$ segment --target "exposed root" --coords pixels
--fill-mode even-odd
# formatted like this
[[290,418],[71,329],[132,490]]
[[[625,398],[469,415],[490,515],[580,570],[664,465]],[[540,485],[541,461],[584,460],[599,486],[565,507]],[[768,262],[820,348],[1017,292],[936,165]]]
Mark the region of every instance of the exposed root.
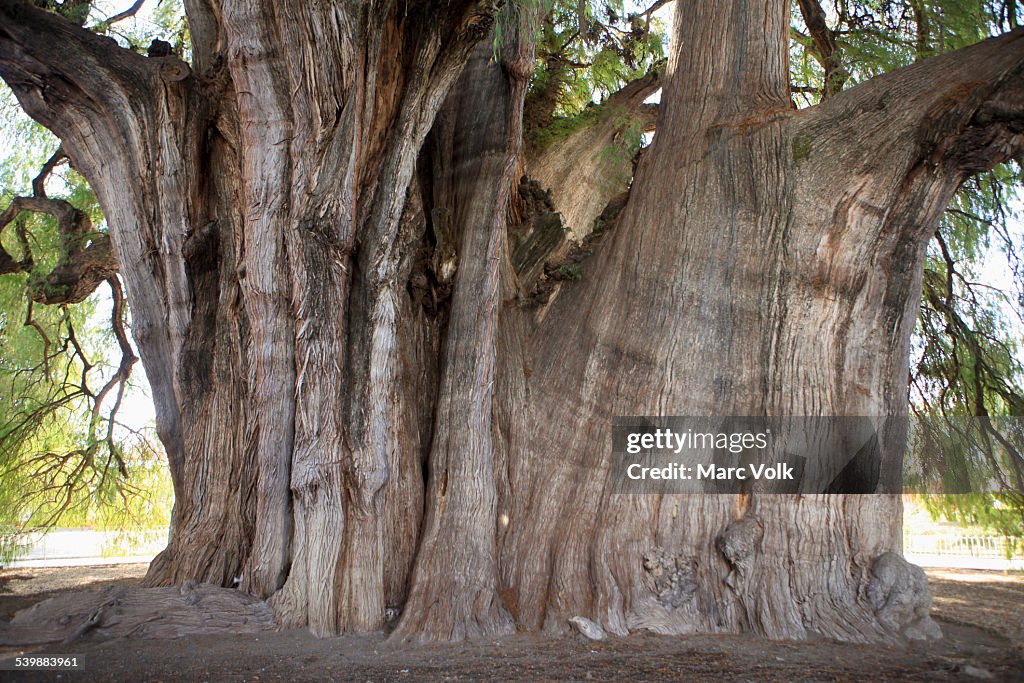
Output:
[[270,609],[265,602],[238,591],[205,584],[187,583],[181,586],[150,588],[135,587],[64,593],[17,612],[9,624],[0,624],[0,645],[29,645],[49,643],[71,643],[82,639],[105,640],[128,637],[163,639],[198,634],[224,633],[243,634],[275,629],[275,622]]

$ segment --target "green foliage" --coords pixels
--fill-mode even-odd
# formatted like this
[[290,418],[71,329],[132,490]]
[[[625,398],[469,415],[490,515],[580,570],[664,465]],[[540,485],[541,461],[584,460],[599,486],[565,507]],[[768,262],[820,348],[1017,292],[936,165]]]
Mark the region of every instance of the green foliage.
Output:
[[921,497],[933,516],[957,523],[966,527],[974,527],[1003,536],[1014,537],[1018,539],[1015,549],[1019,552],[1024,550],[1021,545],[1024,541],[1024,497],[1019,494],[1001,493],[976,493],[968,494]]
[[557,270],[562,279],[574,281],[578,281],[582,280],[582,263],[571,263],[569,264],[564,264],[559,266]]
[[36,4],[48,10],[59,14],[80,26],[86,22],[92,6],[92,0],[36,0]]
[[545,149],[559,141],[568,138],[574,133],[597,123],[599,119],[599,112],[597,108],[591,107],[574,116],[556,118],[548,125],[531,132],[531,141],[539,151]]
[[[960,452],[963,456],[947,461],[944,475],[972,482],[969,490],[982,491],[998,478],[996,494],[934,495],[923,498],[927,509],[936,516],[989,529],[1008,536],[1020,536],[1024,530],[1024,481],[1020,424],[1019,417],[1024,416],[1024,397],[1021,387],[1024,370],[1021,363],[1020,260],[1015,249],[1022,235],[1012,232],[1016,217],[1007,208],[1021,179],[1021,168],[1013,163],[969,180],[955,197],[938,230],[927,255],[914,364],[911,375],[911,407],[916,413],[959,425],[956,429],[938,429],[936,447],[946,452]],[[1001,252],[1016,275],[1017,293],[984,285],[984,261]],[[982,419],[956,420],[958,416],[982,416]]]
[[102,291],[79,305],[54,307],[27,304],[24,293],[29,273],[0,277],[0,497],[0,562],[9,559],[21,534],[59,524],[67,526],[89,526],[100,529],[143,528],[168,524],[171,499],[169,476],[152,434],[114,425],[116,393],[101,399],[99,388],[110,382],[116,365],[108,350],[115,347],[106,314],[111,302]]
[[[934,55],[958,49],[1018,26],[1018,0],[835,0],[831,2],[824,0],[821,5],[828,19],[828,28],[833,32],[845,76],[844,87],[848,88],[868,79]],[[824,69],[798,5],[793,2],[791,36],[791,82],[795,87],[794,99],[801,107],[818,102],[824,89]]]
[[624,2],[612,0],[600,0],[582,3],[557,0],[540,28],[536,68],[531,84],[529,100],[542,101],[550,118],[571,118],[585,111],[588,105],[601,102],[628,82],[640,78],[664,58],[666,42],[665,28],[660,21],[627,10]]

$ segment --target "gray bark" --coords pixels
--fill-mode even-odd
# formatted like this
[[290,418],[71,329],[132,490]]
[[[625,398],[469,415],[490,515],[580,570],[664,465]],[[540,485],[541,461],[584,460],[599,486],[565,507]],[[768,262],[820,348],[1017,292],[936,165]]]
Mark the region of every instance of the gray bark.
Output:
[[[532,370],[525,383],[509,363],[510,402],[530,407],[513,429],[520,438],[512,454],[510,522],[499,561],[517,618],[526,628],[565,631],[568,618],[582,614],[615,634],[640,627],[671,633],[750,630],[774,638],[833,637],[849,641],[900,637],[863,598],[875,557],[900,549],[899,499],[885,496],[622,496],[612,494],[607,427],[613,415],[899,415],[905,413],[908,344],[916,313],[925,243],[946,201],[979,157],[993,163],[1020,149],[1019,118],[979,119],[988,106],[1020,115],[1022,35],[1014,34],[874,80],[808,111],[796,112],[786,102],[785,7],[781,2],[758,8],[679,2],[675,41],[653,146],[641,160],[627,206],[580,283],[563,287],[561,296],[535,316],[524,364]],[[650,553],[667,555],[691,590],[668,605],[659,600],[659,566],[644,567]],[[882,451],[899,453],[902,434],[886,433]],[[758,531],[742,543],[730,539],[744,529]],[[974,152],[947,154],[966,143]]]

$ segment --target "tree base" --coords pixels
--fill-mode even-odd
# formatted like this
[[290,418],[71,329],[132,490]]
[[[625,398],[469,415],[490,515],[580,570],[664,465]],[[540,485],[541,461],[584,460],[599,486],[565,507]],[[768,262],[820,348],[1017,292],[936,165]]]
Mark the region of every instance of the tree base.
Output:
[[[151,588],[135,587],[111,587],[101,591],[86,591],[61,594],[18,612],[9,624],[0,624],[0,645],[70,644],[84,638],[103,640],[121,638],[160,639],[199,634],[252,634],[278,627],[268,603],[236,590],[188,582],[181,586]],[[924,571],[894,553],[884,553],[873,561],[862,601],[852,608],[832,611],[818,609],[813,630],[795,624],[788,630],[779,622],[770,638],[802,640],[818,638],[848,642],[889,644],[941,638],[943,633],[929,615],[931,600]],[[426,614],[406,616],[390,637],[399,642],[450,640],[505,635],[516,631],[510,618],[491,591],[467,592],[446,609],[437,600]],[[646,630],[665,635],[692,634],[709,630],[685,604],[673,605],[653,599],[636,605],[628,616],[628,629],[618,635]],[[664,557],[650,557],[647,565],[652,567]]]

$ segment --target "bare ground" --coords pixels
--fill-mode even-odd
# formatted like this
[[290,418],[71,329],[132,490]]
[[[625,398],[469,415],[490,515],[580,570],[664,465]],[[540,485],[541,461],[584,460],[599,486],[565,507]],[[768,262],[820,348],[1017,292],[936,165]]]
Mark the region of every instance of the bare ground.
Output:
[[[208,636],[163,640],[80,641],[72,645],[46,648],[40,652],[78,654],[85,671],[57,673],[0,672],[0,680],[45,681],[377,681],[565,680],[588,681],[653,680],[853,681],[858,680],[915,681],[995,680],[1024,681],[1024,576],[968,570],[928,570],[936,616],[947,637],[934,643],[888,648],[821,642],[772,642],[749,636],[666,637],[643,633],[595,644],[570,637],[555,639],[526,634],[462,644],[396,648],[379,636],[317,639],[303,631],[268,632],[257,636]],[[0,573],[0,619],[9,620],[14,612],[61,591],[136,583],[144,573],[145,565],[13,570]],[[0,650],[0,661],[18,654],[18,650]]]

